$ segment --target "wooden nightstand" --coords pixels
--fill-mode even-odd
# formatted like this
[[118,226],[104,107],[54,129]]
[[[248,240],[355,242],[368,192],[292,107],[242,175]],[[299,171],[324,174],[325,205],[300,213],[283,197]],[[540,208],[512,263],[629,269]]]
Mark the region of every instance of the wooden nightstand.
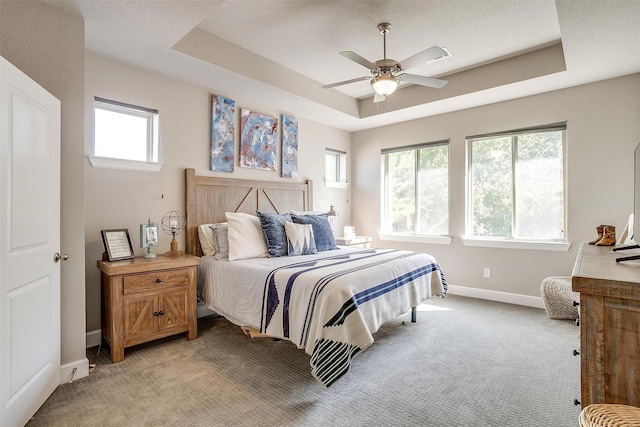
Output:
[[337,245],[348,246],[360,247],[365,248],[369,248],[372,238],[368,236],[356,236],[352,238],[336,237],[335,240]]
[[101,272],[102,302],[102,336],[110,346],[112,363],[124,361],[124,348],[183,332],[187,332],[187,340],[197,339],[197,331],[196,270],[200,260],[197,256],[186,255],[170,258],[159,255],[154,259],[137,258],[112,262],[98,261],[97,265]]

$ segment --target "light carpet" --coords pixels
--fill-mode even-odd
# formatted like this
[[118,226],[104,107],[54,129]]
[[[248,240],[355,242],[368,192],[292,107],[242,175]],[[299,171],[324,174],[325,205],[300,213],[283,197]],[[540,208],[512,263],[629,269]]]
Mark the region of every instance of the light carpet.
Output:
[[95,349],[88,349],[89,361],[98,363],[96,369],[87,377],[59,387],[30,421],[28,426],[347,426],[483,426],[553,427],[577,426],[580,408],[572,400],[579,397],[579,359],[570,353],[579,346],[578,329],[573,322],[547,319],[544,310],[449,295],[445,299],[432,298],[418,308],[418,323],[411,325],[409,312],[385,324],[375,336],[376,343],[354,358],[351,372],[329,388],[324,388],[310,375],[309,356],[288,342],[261,338],[250,338],[223,317],[199,318],[199,339],[189,342],[181,335],[126,349],[124,362],[111,365],[107,346],[97,355]]

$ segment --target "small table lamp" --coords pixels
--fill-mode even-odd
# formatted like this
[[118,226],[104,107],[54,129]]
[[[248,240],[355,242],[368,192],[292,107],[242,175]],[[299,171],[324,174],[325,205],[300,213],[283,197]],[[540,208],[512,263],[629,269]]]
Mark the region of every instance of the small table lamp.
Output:
[[334,210],[335,206],[331,205],[329,210],[327,214],[328,216],[328,220],[330,224],[331,229],[335,237],[335,224],[334,226],[335,219],[338,215],[336,211]]
[[178,243],[175,236],[179,234],[186,228],[186,221],[183,215],[177,211],[170,211],[162,217],[161,225],[164,232],[172,236],[171,245],[171,250],[164,253],[166,257],[177,257],[183,255],[183,252],[178,250]]

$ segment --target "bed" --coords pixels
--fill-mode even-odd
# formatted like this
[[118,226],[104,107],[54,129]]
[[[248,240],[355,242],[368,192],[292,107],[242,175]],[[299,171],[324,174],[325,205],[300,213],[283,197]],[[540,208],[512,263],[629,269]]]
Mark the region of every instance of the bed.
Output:
[[[197,176],[194,169],[186,169],[186,252],[201,257],[198,273],[199,296],[208,307],[244,329],[259,335],[288,340],[311,356],[310,362],[312,375],[322,384],[328,387],[349,372],[353,356],[373,344],[373,335],[383,323],[413,309],[411,321],[415,321],[415,307],[422,301],[433,296],[444,296],[447,289],[446,280],[436,260],[428,254],[401,250],[359,248],[325,245],[322,232],[322,215],[309,214],[312,209],[312,182],[269,182]],[[268,231],[262,238],[267,241],[267,254],[239,256],[237,248],[254,239],[247,230],[253,230],[257,217],[264,228],[266,218],[294,218],[285,222],[289,246],[296,241],[289,228],[315,235],[318,240],[317,252],[302,250],[303,255],[290,256],[299,253],[298,247],[283,256],[272,255]],[[221,250],[215,255],[204,255],[200,239],[202,230],[211,224],[214,231],[223,226],[228,228],[228,254]],[[238,236],[239,229],[247,233]]]

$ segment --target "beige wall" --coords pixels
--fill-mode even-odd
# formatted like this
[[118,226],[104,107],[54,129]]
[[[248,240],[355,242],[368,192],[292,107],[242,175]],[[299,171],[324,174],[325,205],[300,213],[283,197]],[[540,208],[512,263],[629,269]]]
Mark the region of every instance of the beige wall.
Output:
[[[380,206],[381,157],[380,150],[384,148],[446,139],[450,139],[450,232],[453,238],[451,245],[418,244],[373,240],[377,247],[398,247],[432,253],[440,261],[450,284],[472,288],[531,296],[540,296],[540,281],[547,276],[570,275],[580,242],[588,241],[596,237],[595,226],[603,223],[615,225],[621,233],[633,208],[633,150],[640,141],[640,75],[630,76],[408,122],[354,133],[352,139],[353,161],[352,182],[353,199],[352,218],[358,231],[377,237],[380,219],[380,209],[371,209],[371,205]],[[567,252],[466,247],[461,239],[465,231],[465,136],[475,135],[545,124],[567,120],[568,197],[567,236],[573,247]],[[483,278],[483,267],[491,267],[491,279]]]
[[[36,2],[12,1],[3,0],[0,4],[1,11],[0,34],[0,54],[50,92],[61,101],[61,252],[70,254],[70,259],[62,264],[61,273],[61,362],[63,364],[86,366],[85,339],[84,232],[84,195],[83,162],[84,131],[84,23],[82,19],[61,12]],[[78,371],[76,378],[84,374]]]
[[[295,112],[280,111],[276,102],[272,105],[256,105],[249,99],[237,99],[232,88],[226,87],[222,81],[218,88],[206,88],[88,53],[86,57],[86,153],[90,152],[93,136],[93,97],[96,96],[156,109],[160,111],[160,130],[164,165],[160,173],[138,172],[93,168],[86,159],[84,164],[86,217],[85,239],[86,243],[87,331],[100,329],[100,312],[99,275],[95,264],[104,249],[99,230],[111,228],[128,228],[137,255],[144,253],[139,247],[139,225],[150,219],[158,224],[166,212],[173,210],[184,212],[184,168],[195,168],[198,174],[260,180],[284,180],[275,172],[246,169],[236,166],[233,173],[216,173],[209,171],[210,127],[210,94],[223,95],[235,100],[237,115],[242,107],[277,116],[285,113],[296,117]],[[340,215],[337,225],[350,222],[348,190],[326,188],[323,183],[325,147],[343,150],[350,154],[350,134],[298,117],[299,123],[299,180],[310,179],[314,181],[313,207],[326,212],[333,203]],[[169,249],[170,237],[161,231],[161,245],[154,251],[161,254]],[[184,251],[184,235],[179,235],[179,246]]]

